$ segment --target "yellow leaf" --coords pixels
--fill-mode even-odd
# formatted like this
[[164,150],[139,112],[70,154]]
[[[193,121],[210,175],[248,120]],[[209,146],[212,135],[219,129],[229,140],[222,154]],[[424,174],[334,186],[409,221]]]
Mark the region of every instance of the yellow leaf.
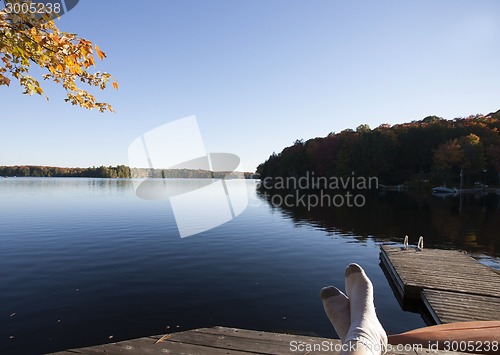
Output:
[[106,58],[106,54],[100,50],[98,46],[96,44],[95,48],[98,56],[101,61],[104,58]]
[[112,85],[114,88],[118,90],[119,87],[117,82],[116,81],[112,83]]

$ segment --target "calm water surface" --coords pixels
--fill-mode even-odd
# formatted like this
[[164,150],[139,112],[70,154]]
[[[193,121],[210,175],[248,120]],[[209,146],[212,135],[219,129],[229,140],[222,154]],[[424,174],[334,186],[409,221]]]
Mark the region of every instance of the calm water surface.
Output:
[[[255,192],[255,182],[248,180],[249,206],[241,215],[224,225],[201,234],[180,239],[169,201],[145,201],[136,197],[130,180],[82,179],[9,178],[0,180],[0,354],[36,354],[168,332],[218,325],[251,329],[337,337],[324,313],[318,294],[321,287],[331,284],[343,287],[343,270],[348,263],[357,262],[363,266],[374,283],[376,306],[382,323],[389,333],[397,333],[425,325],[420,315],[402,311],[379,265],[378,256],[380,242],[400,241],[406,233],[414,243],[421,233],[431,246],[468,249],[477,254],[483,262],[498,268],[500,217],[498,195],[467,197],[460,207],[458,200],[396,194],[388,194],[370,197],[365,208],[296,210],[272,206],[267,197]],[[196,182],[170,181],[173,187]]]

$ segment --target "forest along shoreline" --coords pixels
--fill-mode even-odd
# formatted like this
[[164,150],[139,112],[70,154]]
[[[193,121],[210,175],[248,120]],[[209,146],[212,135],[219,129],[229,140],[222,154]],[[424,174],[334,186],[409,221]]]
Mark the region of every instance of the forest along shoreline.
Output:
[[458,186],[462,178],[464,186],[473,186],[478,182],[485,185],[500,186],[500,110],[485,116],[477,115],[449,120],[434,116],[429,116],[419,121],[395,125],[383,124],[373,130],[367,125],[359,125],[356,130],[347,129],[337,133],[332,132],[325,137],[302,140],[296,140],[293,145],[285,148],[278,154],[274,153],[264,162],[258,166],[256,172],[261,179],[283,177],[300,177],[313,174],[318,177],[345,177],[353,175],[368,177],[378,177],[380,185],[393,186],[403,186],[415,189],[432,186]]

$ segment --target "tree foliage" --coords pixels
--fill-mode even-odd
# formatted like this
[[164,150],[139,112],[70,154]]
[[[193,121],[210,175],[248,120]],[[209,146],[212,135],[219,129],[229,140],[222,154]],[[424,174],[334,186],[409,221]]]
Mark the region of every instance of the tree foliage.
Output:
[[0,166],[0,176],[11,177],[84,177],[107,178],[131,178],[131,169],[124,165],[119,165],[115,167],[110,166],[108,167],[104,166],[87,168],[70,168],[62,167],[40,166]]
[[[189,178],[222,179],[234,172],[230,171],[225,172],[221,171],[213,172],[208,170],[178,169],[155,169],[133,168],[124,165],[112,166],[104,166],[84,168],[73,168],[63,167],[41,166],[24,165],[20,166],[0,166],[0,176],[9,177],[77,177],[100,178],[167,178],[182,179]],[[249,172],[243,172],[244,178],[251,179],[253,174]]]
[[302,144],[295,144],[272,156],[258,167],[257,171],[262,178],[269,177],[303,176],[308,172],[320,176],[348,176],[354,173],[359,176],[377,176],[382,184],[397,184],[424,179],[429,179],[442,184],[443,179],[453,183],[458,180],[462,169],[468,185],[487,176],[492,183],[500,172],[500,111],[485,116],[477,115],[451,120],[447,120],[434,116],[428,116],[422,120],[392,126],[385,124],[371,130],[367,125],[359,125],[356,130],[347,129],[339,133],[330,133],[327,137],[310,139]]
[[458,139],[455,138],[439,145],[437,149],[434,152],[433,161],[437,176],[442,176],[444,181],[448,180],[451,176],[452,172],[455,172],[455,176],[460,169],[464,160],[464,153]]
[[[44,96],[44,92],[38,80],[29,74],[32,65],[38,66],[46,72],[43,76],[43,80],[50,80],[62,86],[66,91],[66,102],[89,109],[97,109],[102,112],[107,110],[113,111],[112,106],[105,102],[99,102],[94,95],[76,85],[80,82],[104,90],[112,79],[111,74],[97,71],[93,73],[89,70],[96,64],[96,56],[102,61],[107,55],[96,45],[89,41],[74,34],[60,31],[48,15],[38,16],[30,12],[9,13],[6,7],[0,13],[0,85],[10,86],[11,78],[18,80],[25,94],[31,95],[36,94]],[[112,86],[118,90],[117,81],[112,81]]]

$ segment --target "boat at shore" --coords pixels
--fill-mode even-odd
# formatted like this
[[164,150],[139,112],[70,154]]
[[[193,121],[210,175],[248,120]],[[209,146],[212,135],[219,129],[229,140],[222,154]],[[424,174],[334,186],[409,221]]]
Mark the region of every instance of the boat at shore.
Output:
[[455,188],[449,188],[445,186],[438,186],[440,187],[435,187],[432,189],[433,193],[440,194],[453,194],[458,193],[458,190]]

